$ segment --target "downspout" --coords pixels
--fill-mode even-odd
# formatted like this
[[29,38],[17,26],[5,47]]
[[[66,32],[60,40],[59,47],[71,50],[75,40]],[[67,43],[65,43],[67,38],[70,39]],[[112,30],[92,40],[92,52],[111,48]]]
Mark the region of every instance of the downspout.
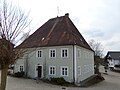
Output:
[[74,44],[73,47],[73,81],[75,84],[75,75],[74,72],[75,74],[74,63],[74,56],[75,58],[74,53]]
[[43,73],[44,72],[43,74],[45,75],[43,75],[46,80],[46,57],[45,57],[43,69],[44,69]]
[[28,54],[26,57],[26,69],[25,76],[28,77]]
[[76,69],[77,71],[76,67],[76,63],[77,65],[76,60],[76,47],[77,46],[73,45],[73,79],[75,84],[76,84],[77,78],[77,74]]

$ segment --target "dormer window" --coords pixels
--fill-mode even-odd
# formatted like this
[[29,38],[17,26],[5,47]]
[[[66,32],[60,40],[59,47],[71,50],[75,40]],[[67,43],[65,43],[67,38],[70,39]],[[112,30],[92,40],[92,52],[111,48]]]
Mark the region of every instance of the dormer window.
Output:
[[45,39],[43,36],[42,41]]

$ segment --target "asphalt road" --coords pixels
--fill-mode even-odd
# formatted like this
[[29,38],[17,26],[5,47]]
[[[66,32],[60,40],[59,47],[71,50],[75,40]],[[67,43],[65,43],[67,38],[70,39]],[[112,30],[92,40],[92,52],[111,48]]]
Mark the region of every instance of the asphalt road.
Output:
[[[76,87],[67,87],[54,85],[45,83],[41,81],[38,82],[40,83],[36,83],[36,80],[30,79],[17,78],[11,77],[8,76],[7,87],[7,89],[5,90],[120,90],[120,73],[108,71],[108,75],[104,74],[102,74],[105,79],[106,80],[92,86],[86,88]],[[102,67],[100,67],[100,72],[104,73],[104,68]]]

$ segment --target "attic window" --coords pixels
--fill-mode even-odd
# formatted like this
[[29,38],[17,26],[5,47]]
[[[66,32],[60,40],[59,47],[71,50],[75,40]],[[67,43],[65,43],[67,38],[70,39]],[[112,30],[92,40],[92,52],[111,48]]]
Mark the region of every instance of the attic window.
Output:
[[45,39],[43,36],[42,41]]
[[66,33],[65,31],[64,34]]

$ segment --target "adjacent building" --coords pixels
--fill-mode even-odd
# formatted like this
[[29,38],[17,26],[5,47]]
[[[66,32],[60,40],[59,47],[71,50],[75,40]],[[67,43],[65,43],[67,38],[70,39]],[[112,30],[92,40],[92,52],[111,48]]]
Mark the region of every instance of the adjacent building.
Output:
[[108,51],[107,56],[106,54],[107,63],[108,61],[108,66],[110,70],[120,70],[120,51]]
[[63,77],[66,81],[71,82],[80,83],[78,82],[82,81],[91,76],[94,74],[94,52],[90,47],[81,34],[70,19],[69,16],[68,12],[65,16],[64,16],[53,18],[49,20],[39,28],[22,43],[16,48],[20,48],[28,50],[28,52],[21,58],[17,60],[15,64],[14,73],[17,72],[24,71],[27,77],[34,78],[38,77],[41,78],[45,78],[49,79],[52,77]]

